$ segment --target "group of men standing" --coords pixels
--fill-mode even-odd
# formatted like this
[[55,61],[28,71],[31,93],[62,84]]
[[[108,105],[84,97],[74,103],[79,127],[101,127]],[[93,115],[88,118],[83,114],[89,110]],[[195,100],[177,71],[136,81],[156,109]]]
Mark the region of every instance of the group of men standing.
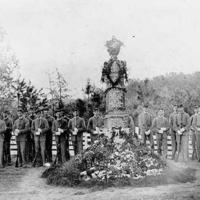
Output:
[[[17,146],[17,150],[20,166],[24,166],[29,162],[35,163],[38,158],[41,158],[43,166],[47,162],[52,162],[52,138],[55,137],[58,162],[63,163],[70,159],[69,142],[71,140],[75,155],[81,152],[83,148],[83,132],[88,131],[91,136],[91,143],[94,143],[98,136],[102,127],[103,129],[103,119],[98,109],[93,109],[94,116],[90,118],[86,126],[85,121],[81,116],[80,118],[78,109],[75,107],[73,110],[73,117],[70,119],[66,116],[63,110],[57,109],[54,118],[52,112],[44,108],[39,108],[34,112],[28,113],[24,113],[19,109],[17,113],[17,120],[12,120],[9,112],[5,111],[1,120],[0,121],[0,167],[6,164],[11,165],[10,144],[12,133],[15,135]],[[153,135],[156,134],[157,149],[157,153],[165,158],[167,157],[167,136],[171,134],[172,146],[172,159],[179,161],[187,161],[189,157],[188,154],[188,145],[189,135],[191,135],[193,152],[192,158],[197,159],[200,163],[200,107],[195,109],[195,113],[190,117],[184,110],[183,106],[174,106],[173,111],[168,119],[164,116],[165,114],[163,109],[159,110],[157,115],[154,119],[150,113],[147,105],[144,105],[143,110],[138,117],[139,133],[141,137],[141,143],[146,145],[146,141],[149,140],[152,152],[154,152],[154,140]],[[133,119],[129,116],[129,127],[133,133],[134,137],[138,136],[135,132],[135,127]]]
[[192,146],[193,152],[192,159],[197,159],[200,163],[200,107],[195,107],[195,113],[190,117],[188,113],[185,112],[183,105],[175,106],[173,107],[173,111],[170,115],[168,120],[164,115],[165,114],[163,109],[159,109],[157,116],[153,119],[151,114],[148,111],[148,107],[147,105],[143,107],[143,112],[139,116],[139,125],[141,136],[141,140],[143,144],[146,144],[146,140],[149,140],[150,144],[151,150],[154,151],[154,142],[153,135],[156,135],[157,148],[157,152],[160,156],[162,154],[164,158],[166,158],[168,149],[167,140],[167,136],[170,135],[172,144],[172,159],[178,161],[189,161],[189,151],[188,147],[189,137],[192,136]]
[[17,149],[17,153],[19,161],[19,166],[26,166],[27,162],[32,162],[35,166],[35,162],[40,158],[43,166],[47,162],[52,162],[52,139],[54,135],[57,149],[57,156],[58,162],[63,163],[70,159],[69,146],[69,141],[71,137],[71,140],[75,155],[81,152],[83,148],[83,132],[87,131],[91,133],[92,144],[96,138],[95,132],[97,127],[101,128],[103,124],[103,119],[100,117],[98,109],[94,109],[94,116],[90,118],[87,127],[85,121],[82,117],[79,116],[79,112],[76,106],[73,110],[73,117],[70,119],[65,115],[64,110],[58,109],[55,112],[55,117],[52,116],[52,112],[45,108],[40,108],[35,111],[30,113],[24,113],[20,108],[17,112],[17,119],[13,120],[9,117],[10,113],[6,111],[0,121],[0,167],[3,167],[5,165],[11,165],[10,144],[12,132],[16,139]]

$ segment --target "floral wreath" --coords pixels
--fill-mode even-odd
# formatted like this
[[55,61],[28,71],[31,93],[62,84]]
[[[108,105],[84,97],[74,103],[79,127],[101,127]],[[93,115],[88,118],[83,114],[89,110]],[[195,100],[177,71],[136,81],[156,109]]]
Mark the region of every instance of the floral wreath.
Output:
[[105,78],[107,78],[108,79],[112,86],[113,87],[117,85],[118,85],[122,78],[125,78],[126,81],[128,81],[128,77],[127,72],[126,63],[125,61],[121,61],[117,60],[116,59],[116,63],[119,67],[119,70],[118,75],[119,75],[116,81],[113,81],[110,76],[111,72],[111,69],[112,65],[115,61],[115,60],[111,59],[107,62],[104,62],[104,65],[102,70],[102,74],[101,81],[104,82],[105,82]]

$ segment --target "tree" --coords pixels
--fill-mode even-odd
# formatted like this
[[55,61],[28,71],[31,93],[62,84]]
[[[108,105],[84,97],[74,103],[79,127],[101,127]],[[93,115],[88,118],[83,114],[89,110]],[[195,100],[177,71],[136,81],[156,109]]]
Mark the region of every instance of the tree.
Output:
[[14,84],[13,87],[14,88],[16,92],[16,96],[18,103],[18,107],[20,107],[23,111],[27,111],[31,109],[31,108],[35,110],[41,106],[45,107],[48,106],[48,101],[43,92],[42,89],[39,90],[34,87],[30,81],[29,81],[28,85],[23,78],[22,80],[18,79],[17,79]]
[[52,79],[52,74],[49,73],[48,75],[49,79],[49,93],[51,97],[51,99],[50,101],[53,108],[53,110],[55,106],[60,107],[64,107],[64,104],[69,98],[70,97],[69,92],[67,81],[65,79],[63,74],[56,68],[56,72],[54,77]]
[[5,39],[6,34],[5,33],[1,27],[0,30],[0,110],[3,110],[8,108],[11,107],[14,100],[14,94],[12,86],[14,79],[14,73],[18,66],[18,61],[15,55],[11,49],[8,45]]

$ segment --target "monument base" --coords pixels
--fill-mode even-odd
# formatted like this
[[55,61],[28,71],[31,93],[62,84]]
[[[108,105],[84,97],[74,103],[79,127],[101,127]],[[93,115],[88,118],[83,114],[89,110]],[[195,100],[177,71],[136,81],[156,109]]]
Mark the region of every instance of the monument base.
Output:
[[128,121],[129,115],[125,112],[118,112],[116,113],[111,114],[113,113],[111,113],[107,114],[104,119],[104,127],[108,128],[109,129],[116,128],[120,128],[118,127],[124,128],[128,127]]

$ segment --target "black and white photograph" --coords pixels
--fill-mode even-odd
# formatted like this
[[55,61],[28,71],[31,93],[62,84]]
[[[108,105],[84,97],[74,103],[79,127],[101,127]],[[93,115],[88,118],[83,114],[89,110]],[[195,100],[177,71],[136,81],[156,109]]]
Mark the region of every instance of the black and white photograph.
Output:
[[0,200],[189,200],[200,200],[200,11],[200,0],[0,0]]

